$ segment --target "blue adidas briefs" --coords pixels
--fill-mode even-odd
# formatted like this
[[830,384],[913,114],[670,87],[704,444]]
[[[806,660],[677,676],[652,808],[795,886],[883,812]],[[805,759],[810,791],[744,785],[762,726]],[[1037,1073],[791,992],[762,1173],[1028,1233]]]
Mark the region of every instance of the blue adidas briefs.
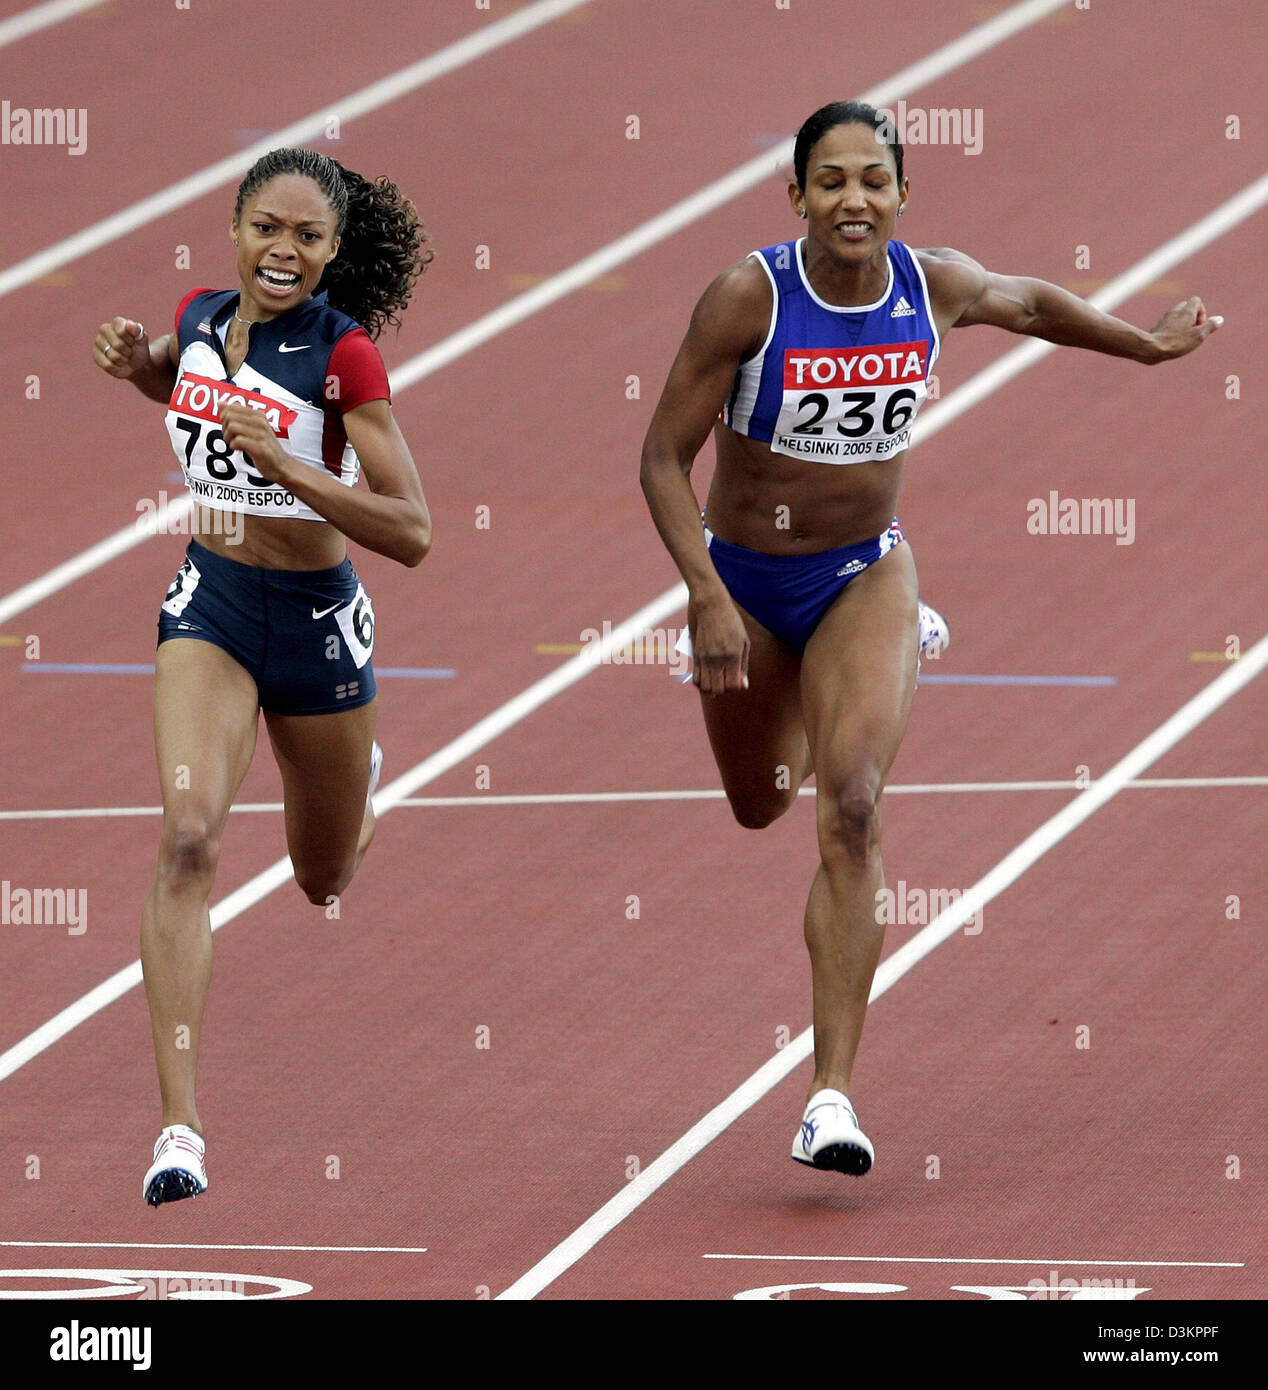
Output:
[[760,624],[800,653],[830,606],[853,578],[906,539],[897,517],[883,535],[863,543],[805,555],[774,555],[753,551],[723,541],[706,528],[706,539],[711,561],[732,598]]

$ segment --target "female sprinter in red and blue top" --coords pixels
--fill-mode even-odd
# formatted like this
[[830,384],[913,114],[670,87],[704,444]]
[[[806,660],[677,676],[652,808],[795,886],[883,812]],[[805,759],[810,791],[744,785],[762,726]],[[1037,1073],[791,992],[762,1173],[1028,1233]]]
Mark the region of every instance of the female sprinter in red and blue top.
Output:
[[[689,589],[689,627],[706,728],[731,807],[741,826],[763,828],[792,806],[802,780],[815,773],[819,861],[804,916],[813,979],[814,1075],[791,1157],[815,1167],[863,1175],[875,1156],[849,1099],[851,1074],[883,935],[879,797],[907,724],[922,644],[945,641],[945,624],[918,603],[915,564],[896,514],[906,449],[943,338],[950,328],[981,324],[1150,364],[1194,351],[1221,323],[1196,298],[1175,306],[1147,333],[1046,282],[992,274],[958,250],[912,250],[892,238],[909,196],[902,151],[882,113],[863,103],[841,101],[814,112],[796,135],[791,207],[806,222],[805,237],[753,253],[712,282],[697,306],[646,436],[640,477],[653,519]],[[703,527],[689,472],[711,429],[718,455]]]
[[[162,1127],[142,1193],[152,1206],[207,1191],[203,1128],[195,1102],[195,1077],[212,956],[208,907],[226,815],[253,756],[260,710],[283,778],[287,843],[298,884],[312,903],[329,905],[349,883],[375,831],[371,796],[382,760],[375,738],[374,611],[347,554],[346,538],[409,566],[418,566],[431,545],[431,521],[414,462],[392,415],[387,374],[373,339],[399,316],[430,256],[417,212],[388,179],[368,181],[318,152],[279,148],[256,162],[239,187],[232,223],[239,286],[226,291],[194,290],[177,308],[174,331],[152,341],[138,322],[121,317],[99,327],[93,350],[98,367],[167,405],[167,427],[195,504],[195,537],[161,607],[156,661],[155,732],[164,814],[156,877],[142,918],[141,949],[163,1107]],[[363,471],[369,491],[354,488]]]

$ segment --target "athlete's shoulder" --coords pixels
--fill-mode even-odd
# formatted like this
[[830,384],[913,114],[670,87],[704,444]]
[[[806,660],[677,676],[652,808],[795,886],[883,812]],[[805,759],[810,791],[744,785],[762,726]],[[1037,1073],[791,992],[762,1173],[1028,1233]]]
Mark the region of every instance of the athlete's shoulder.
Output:
[[959,250],[948,247],[909,248],[924,272],[932,300],[942,309],[955,311],[955,315],[980,295],[986,284],[986,271],[976,260]]
[[329,305],[323,292],[295,311],[298,318],[294,331],[310,335],[315,340],[333,346],[347,335],[358,330],[365,331],[360,323],[350,315]]
[[206,322],[205,330],[209,335],[211,331],[210,317],[238,292],[233,289],[209,289],[205,284],[191,290],[177,306],[177,311],[172,318],[172,327],[179,346],[184,347],[188,344],[199,327]]
[[951,247],[921,248],[915,252],[926,277],[931,303],[944,328],[952,327],[960,323],[965,312],[981,298],[988,286],[988,274],[981,264],[965,253]]
[[697,340],[708,341],[717,352],[727,355],[743,355],[755,350],[766,339],[774,303],[771,277],[755,253],[730,266],[717,275],[701,296],[693,313],[690,332]]

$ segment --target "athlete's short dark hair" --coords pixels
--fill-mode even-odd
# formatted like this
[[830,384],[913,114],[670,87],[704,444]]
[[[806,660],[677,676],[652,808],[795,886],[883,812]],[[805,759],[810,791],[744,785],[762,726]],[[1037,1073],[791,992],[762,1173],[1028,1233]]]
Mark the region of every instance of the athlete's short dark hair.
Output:
[[811,150],[828,131],[840,125],[861,124],[869,126],[877,133],[878,142],[887,145],[893,157],[899,185],[903,177],[903,148],[889,114],[861,101],[841,101],[827,104],[815,112],[805,121],[796,135],[794,151],[794,166],[798,188],[805,190],[808,160]]
[[411,298],[414,284],[434,255],[426,245],[428,237],[414,205],[385,175],[370,181],[324,154],[309,149],[283,148],[268,152],[252,166],[238,187],[233,219],[239,220],[247,198],[276,177],[294,173],[316,181],[336,218],[335,235],[342,239],[339,252],[326,268],[318,289],[327,291],[329,305],[353,317],[376,339],[387,324],[399,325],[399,315]]

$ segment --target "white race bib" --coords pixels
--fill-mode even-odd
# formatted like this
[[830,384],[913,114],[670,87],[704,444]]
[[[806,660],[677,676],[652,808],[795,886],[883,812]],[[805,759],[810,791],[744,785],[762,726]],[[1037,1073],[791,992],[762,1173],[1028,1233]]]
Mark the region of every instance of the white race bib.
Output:
[[770,446],[773,451],[831,464],[848,464],[890,457],[909,446],[912,420],[927,395],[929,340],[830,350],[786,350],[784,354],[783,395]]

